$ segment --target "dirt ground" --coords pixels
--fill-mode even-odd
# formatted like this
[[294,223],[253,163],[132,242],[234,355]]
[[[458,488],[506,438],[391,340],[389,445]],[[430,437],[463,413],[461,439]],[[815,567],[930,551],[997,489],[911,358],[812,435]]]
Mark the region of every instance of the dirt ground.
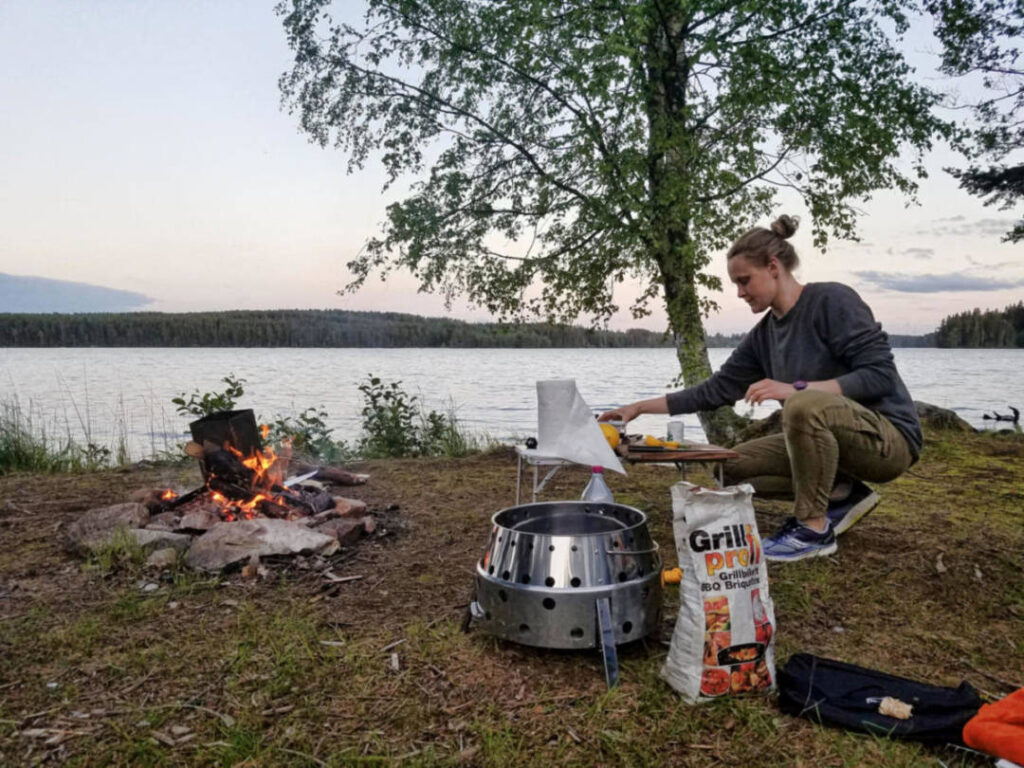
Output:
[[[90,507],[123,501],[137,488],[169,485],[183,491],[199,483],[193,466],[173,465],[69,476],[0,476],[0,764],[280,766],[403,765],[853,766],[984,765],[988,762],[949,748],[929,748],[826,728],[781,714],[771,697],[739,698],[689,707],[658,677],[675,617],[679,589],[667,587],[661,635],[621,648],[622,685],[607,692],[598,654],[535,650],[460,629],[476,563],[488,538],[490,515],[514,502],[515,463],[509,450],[469,458],[377,461],[359,465],[372,479],[350,493],[367,501],[380,523],[374,537],[333,557],[334,582],[299,561],[271,563],[269,577],[248,582],[239,574],[197,574],[179,566],[163,573],[147,570],[136,553],[112,553],[86,561],[63,551],[60,531]],[[803,650],[942,685],[968,680],[987,697],[1000,697],[1024,682],[1024,441],[1013,435],[929,434],[923,459],[904,477],[882,488],[882,505],[843,537],[835,557],[769,567],[778,625],[776,658]],[[674,564],[669,485],[679,477],[671,467],[645,466],[609,479],[617,501],[646,510],[669,567]],[[556,479],[545,498],[575,498],[586,482],[586,472],[566,469]],[[785,503],[758,501],[759,526],[768,532],[786,516]]]

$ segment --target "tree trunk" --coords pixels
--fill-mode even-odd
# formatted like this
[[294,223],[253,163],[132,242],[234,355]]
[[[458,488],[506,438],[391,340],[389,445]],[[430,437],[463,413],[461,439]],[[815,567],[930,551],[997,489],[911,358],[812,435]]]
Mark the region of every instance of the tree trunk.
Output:
[[[712,373],[706,345],[706,337],[697,289],[696,274],[704,265],[699,258],[690,235],[690,190],[687,164],[688,150],[693,138],[686,124],[686,85],[690,70],[685,51],[685,20],[678,9],[662,7],[656,0],[649,5],[651,12],[646,60],[647,106],[649,133],[649,183],[652,254],[660,270],[669,322],[685,386],[692,387],[707,379]],[[713,411],[697,413],[708,440],[719,445],[734,445],[738,431],[750,422],[727,405]]]

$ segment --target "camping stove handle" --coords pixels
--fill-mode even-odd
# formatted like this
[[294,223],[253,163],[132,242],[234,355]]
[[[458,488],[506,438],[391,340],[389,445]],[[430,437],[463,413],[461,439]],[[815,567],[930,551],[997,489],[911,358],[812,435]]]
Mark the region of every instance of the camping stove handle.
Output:
[[622,549],[605,550],[606,554],[615,555],[635,555],[657,553],[659,552],[660,548],[657,542],[654,542],[652,548],[639,550],[620,550]]

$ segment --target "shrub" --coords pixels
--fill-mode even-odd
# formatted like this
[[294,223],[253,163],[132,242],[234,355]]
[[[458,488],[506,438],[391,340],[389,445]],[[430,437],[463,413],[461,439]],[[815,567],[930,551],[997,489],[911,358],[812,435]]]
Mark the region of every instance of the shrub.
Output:
[[244,393],[245,379],[236,378],[234,374],[228,374],[221,381],[227,385],[223,392],[211,392],[201,393],[197,390],[192,393],[186,402],[186,393],[182,393],[179,397],[171,399],[178,413],[182,415],[191,415],[199,418],[210,415],[215,412],[233,410],[237,401]]
[[364,398],[362,412],[362,435],[358,444],[358,453],[364,457],[461,456],[480,450],[481,440],[467,433],[459,424],[452,405],[446,414],[432,410],[428,412],[418,405],[418,397],[407,393],[402,389],[400,381],[386,382],[372,375],[358,387]]

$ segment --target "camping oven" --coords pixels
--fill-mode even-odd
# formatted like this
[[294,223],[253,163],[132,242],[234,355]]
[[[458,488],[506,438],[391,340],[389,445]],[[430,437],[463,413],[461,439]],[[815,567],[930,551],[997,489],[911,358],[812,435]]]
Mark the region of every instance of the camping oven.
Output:
[[617,680],[615,645],[643,638],[654,630],[660,618],[662,560],[648,530],[645,513],[621,504],[578,501],[557,501],[516,506],[495,513],[488,546],[476,569],[475,598],[471,605],[472,619],[486,631],[498,637],[528,645],[555,649],[603,649],[609,686]]

